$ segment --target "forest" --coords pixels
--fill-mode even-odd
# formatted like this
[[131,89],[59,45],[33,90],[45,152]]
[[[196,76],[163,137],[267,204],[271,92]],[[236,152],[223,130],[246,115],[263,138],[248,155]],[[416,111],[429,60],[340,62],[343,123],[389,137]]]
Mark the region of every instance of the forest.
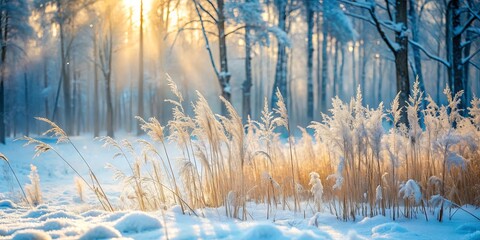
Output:
[[476,0],[40,0],[0,0],[0,239],[103,239],[107,238],[166,239],[480,239],[480,18],[480,2]]
[[[6,0],[1,3],[2,72],[1,76],[2,116],[1,139],[38,133],[44,129],[32,117],[44,117],[59,123],[69,134],[78,135],[84,133],[113,136],[116,131],[139,132],[134,116],[155,117],[164,122],[171,118],[169,104],[163,101],[171,96],[166,82],[167,74],[178,84],[187,102],[193,101],[196,90],[208,97],[216,112],[221,112],[220,95],[232,103],[245,119],[249,116],[258,120],[265,98],[275,107],[275,92],[278,88],[285,99],[294,125],[306,125],[312,120],[321,120],[321,113],[327,113],[335,96],[345,101],[354,96],[358,85],[366,95],[363,104],[375,106],[382,102],[389,103],[400,91],[400,103],[404,108],[413,82],[418,79],[420,90],[440,103],[447,102],[441,91],[448,85],[454,94],[464,90],[460,107],[464,110],[479,90],[479,24],[478,1],[360,1],[338,0],[314,1],[307,0],[243,1],[127,0],[123,1],[91,0],[68,1],[64,0]],[[187,112],[193,112],[188,103]]]

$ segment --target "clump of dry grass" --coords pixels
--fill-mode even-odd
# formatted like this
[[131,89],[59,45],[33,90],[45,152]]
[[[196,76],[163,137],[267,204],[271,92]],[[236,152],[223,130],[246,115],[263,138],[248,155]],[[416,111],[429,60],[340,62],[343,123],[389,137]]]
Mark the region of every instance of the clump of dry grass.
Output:
[[[153,210],[176,204],[180,205],[185,213],[198,214],[193,210],[209,207],[224,207],[227,216],[244,220],[249,218],[247,203],[252,202],[266,205],[266,218],[275,218],[275,211],[280,207],[294,211],[310,209],[314,212],[327,209],[341,220],[354,220],[359,216],[374,216],[380,214],[396,219],[402,217],[412,218],[419,214],[427,214],[427,208],[436,213],[440,221],[443,217],[445,208],[460,206],[467,203],[478,204],[478,195],[466,189],[479,189],[480,159],[480,99],[474,98],[468,112],[471,116],[462,116],[457,107],[461,95],[452,96],[449,88],[445,90],[449,105],[439,107],[428,95],[426,109],[419,108],[424,97],[416,82],[406,109],[400,108],[398,94],[388,110],[381,104],[376,108],[362,106],[362,93],[358,90],[357,95],[348,102],[344,102],[337,98],[333,99],[330,114],[323,114],[323,122],[314,122],[308,127],[316,133],[312,136],[305,128],[300,128],[301,137],[293,139],[286,106],[281,95],[277,92],[279,101],[275,109],[270,110],[266,100],[259,122],[249,119],[244,126],[240,116],[229,102],[221,99],[228,112],[227,116],[216,115],[205,98],[197,91],[197,101],[192,103],[194,113],[191,117],[184,110],[184,99],[174,82],[169,78],[168,83],[176,99],[165,100],[172,104],[173,118],[164,126],[155,117],[147,120],[137,118],[151,141],[139,139],[134,143],[105,138],[104,143],[118,149],[113,158],[122,157],[130,169],[130,174],[115,170],[115,176],[125,184],[124,200],[129,206],[143,210]],[[46,151],[56,151],[52,146],[27,137],[28,143],[36,144],[36,155]],[[182,150],[179,158],[172,158],[167,146],[170,142]],[[54,129],[48,131],[58,136],[60,141],[71,142],[55,125],[50,124]],[[402,111],[407,111],[410,124],[406,125],[399,122]],[[280,137],[280,130],[288,133],[286,140]],[[142,149],[138,152],[132,145],[139,144]],[[389,129],[383,126],[390,123]]]
[[77,177],[74,178],[75,187],[77,191],[79,198],[80,202],[84,202],[84,185],[81,179]]
[[27,141],[24,146],[31,145],[35,145],[35,151],[34,158],[39,156],[45,152],[52,151],[58,156],[69,166],[82,181],[86,184],[88,188],[94,192],[97,198],[104,209],[110,211],[114,211],[114,210],[104,190],[97,177],[93,171],[89,164],[73,142],[71,140],[68,136],[63,129],[53,122],[45,118],[36,117],[37,120],[44,122],[50,125],[50,128],[41,135],[51,135],[57,138],[57,143],[68,143],[74,148],[76,153],[79,155],[83,162],[87,167],[90,179],[90,183],[73,167],[69,161],[65,158],[52,146],[46,143],[36,139],[26,136],[21,139]]
[[28,205],[32,206],[32,204],[29,200],[17,176],[17,175],[14,170],[10,163],[9,159],[2,153],[0,153],[0,159],[2,159],[7,165],[11,171],[21,191],[25,201],[26,201]]
[[31,170],[29,175],[30,183],[25,186],[25,190],[30,203],[36,206],[42,203],[42,196],[40,186],[40,178],[37,171],[37,167],[32,164],[30,166]]

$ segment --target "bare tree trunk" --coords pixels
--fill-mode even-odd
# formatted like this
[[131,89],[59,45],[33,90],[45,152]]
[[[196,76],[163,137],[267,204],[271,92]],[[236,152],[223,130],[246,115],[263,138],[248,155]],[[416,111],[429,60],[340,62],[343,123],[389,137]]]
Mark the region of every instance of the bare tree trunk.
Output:
[[24,84],[25,106],[25,132],[26,136],[29,136],[29,115],[29,104],[28,99],[29,101],[28,81],[26,69],[24,71]]
[[252,115],[251,114],[251,99],[252,77],[252,62],[251,51],[252,45],[251,41],[250,32],[251,28],[247,25],[245,29],[245,71],[246,77],[245,75],[245,80],[242,87],[243,92],[242,115],[244,121],[246,121],[248,116]]
[[106,118],[107,126],[107,136],[114,137],[113,122],[113,106],[111,88],[111,74],[110,72],[105,76],[106,84],[106,90],[107,110],[107,120]]
[[7,23],[8,19],[8,15],[5,11],[5,13],[1,13],[0,20],[0,36],[2,41],[1,44],[1,59],[0,94],[0,143],[6,144],[5,120],[5,93],[4,84],[6,76],[6,59],[7,47],[6,42],[8,38],[8,30]]
[[316,78],[317,82],[316,103],[317,105],[315,110],[317,115],[321,110],[320,101],[321,101],[320,96],[321,92],[321,80],[322,82],[321,73],[322,73],[321,68],[321,51],[320,53],[321,46],[320,35],[321,37],[320,13],[321,12],[317,12],[316,17],[316,28],[317,42],[316,63],[317,61]]
[[313,121],[314,111],[314,97],[313,76],[313,56],[314,52],[313,41],[314,16],[313,6],[311,4],[314,2],[310,0],[305,0],[306,5],[307,37],[307,122]]
[[[67,55],[69,51],[65,49],[66,45],[65,41],[64,24],[60,22],[59,26],[60,32],[61,62],[62,66],[61,65],[61,70],[63,85],[64,108],[65,124],[65,129],[67,134],[72,134],[73,126],[72,112],[71,95],[71,85],[69,73],[69,58]],[[59,5],[59,9],[61,9]]]
[[[445,87],[440,85],[442,85],[441,78],[442,66],[440,62],[437,62],[437,74],[436,74],[437,79],[436,96],[436,102],[439,103],[440,101],[440,99],[441,87]],[[441,44],[440,40],[438,40],[437,51],[437,56],[440,56]]]
[[319,93],[321,96],[321,106],[320,110],[325,113],[327,110],[327,100],[326,93],[327,89],[326,89],[328,78],[328,61],[327,50],[328,32],[328,28],[327,19],[325,15],[325,13],[323,13],[322,24],[322,33],[323,37],[322,46],[322,70],[321,85],[320,83],[321,89],[319,89]]
[[[44,60],[44,80],[44,89],[47,89],[48,87],[48,60],[46,57]],[[49,110],[48,98],[48,94],[45,94],[44,99],[45,116],[47,119],[50,115]]]
[[[461,23],[460,14],[458,13],[459,7],[459,0],[451,0],[447,6],[447,21],[446,28],[447,55],[448,61],[450,64],[448,71],[448,81],[449,85],[452,90],[452,96],[464,90],[463,78],[464,71],[462,61],[462,57],[461,34],[454,33],[455,29],[459,28]],[[465,95],[462,95],[461,100],[459,104],[459,109],[466,109],[465,99]]]
[[[409,0],[409,14],[412,25],[412,37],[413,41],[418,43],[419,41],[419,26],[418,28],[419,21],[419,17],[417,13],[417,1],[415,0]],[[427,93],[426,92],[423,75],[422,71],[422,67],[420,51],[418,47],[414,46],[412,50],[413,50],[414,62],[416,77],[418,79],[420,91],[424,92],[425,95]],[[423,109],[427,106],[426,105],[424,101],[422,101],[421,108],[422,109]]]
[[[139,39],[139,73],[138,94],[138,116],[142,117],[143,119],[144,115],[144,82],[144,54],[143,50],[144,45],[143,40],[143,0],[140,0],[140,18]],[[138,123],[137,125],[137,135],[141,135],[143,132],[140,125]]]
[[340,63],[340,71],[338,79],[338,89],[337,93],[340,98],[343,99],[344,87],[343,89],[344,75],[345,56],[345,47],[343,43],[340,43],[341,62]]
[[[217,0],[217,4],[218,22],[217,22],[219,41],[219,46],[220,68],[220,72],[218,77],[222,89],[221,90],[222,95],[227,101],[231,101],[231,91],[230,80],[231,76],[228,69],[227,52],[226,38],[225,31],[225,21],[226,21],[224,13],[224,0]],[[222,114],[226,115],[226,108],[222,104]]]
[[100,123],[99,114],[99,103],[100,105],[99,96],[99,91],[98,87],[99,83],[98,74],[98,69],[95,63],[97,62],[97,33],[95,28],[93,35],[93,46],[94,72],[94,137],[99,137],[100,133],[100,128],[99,121]]
[[338,52],[339,46],[339,41],[335,39],[334,42],[336,43],[331,45],[333,46],[335,50],[334,57],[333,76],[333,85],[332,83],[333,95],[334,97],[338,95],[338,62],[339,50]]
[[[464,87],[465,91],[464,96],[465,105],[466,107],[469,103],[470,97],[470,93],[472,90],[469,86],[469,77],[470,79],[469,70],[469,61],[468,61],[463,64],[464,71],[463,75],[464,83]],[[471,47],[471,42],[474,36],[472,35],[474,35],[471,31],[467,31],[465,40],[466,44],[464,50],[464,56],[466,57],[470,55]],[[473,4],[472,0],[467,0],[468,3],[471,7]],[[467,14],[467,19],[471,17],[471,14]],[[464,111],[465,113],[466,115],[466,111]]]
[[[279,99],[277,98],[276,94],[277,88],[284,98],[285,102],[288,102],[287,83],[287,52],[286,45],[280,41],[278,41],[277,48],[277,60],[275,72],[275,78],[272,91],[271,104],[272,108],[275,107]],[[287,1],[276,1],[276,7],[278,11],[278,28],[286,33],[287,27],[286,29],[287,11]]]
[[408,125],[408,120],[406,111],[407,103],[409,97],[410,91],[410,87],[408,69],[408,36],[404,32],[407,28],[407,2],[403,0],[396,0],[396,6],[395,17],[397,24],[401,23],[403,26],[402,32],[396,32],[395,36],[395,40],[397,44],[401,47],[394,53],[395,57],[396,73],[396,78],[397,92],[400,92],[399,99],[399,105],[403,110],[401,115],[400,122]]

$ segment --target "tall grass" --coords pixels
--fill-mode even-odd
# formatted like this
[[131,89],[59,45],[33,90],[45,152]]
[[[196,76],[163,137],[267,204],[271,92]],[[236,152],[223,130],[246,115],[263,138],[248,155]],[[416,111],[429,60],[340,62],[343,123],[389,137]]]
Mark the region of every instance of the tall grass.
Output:
[[[305,128],[299,128],[302,135],[294,139],[283,97],[277,92],[279,101],[276,108],[271,110],[266,100],[259,121],[248,119],[244,126],[240,116],[229,102],[221,99],[227,110],[227,116],[216,115],[203,95],[197,92],[197,99],[193,104],[193,115],[186,114],[184,99],[174,82],[168,77],[168,83],[175,97],[166,101],[172,104],[172,119],[163,126],[155,117],[147,120],[137,118],[151,140],[139,139],[134,143],[106,138],[102,140],[117,149],[115,156],[123,158],[131,171],[127,173],[114,169],[116,177],[125,184],[123,198],[127,207],[145,210],[163,209],[174,204],[179,205],[184,213],[199,214],[195,209],[223,207],[225,215],[244,220],[251,218],[247,206],[248,201],[266,205],[266,218],[275,218],[275,211],[280,208],[296,211],[329,211],[343,221],[354,220],[360,216],[384,215],[396,219],[403,217],[409,218],[434,213],[441,222],[444,217],[445,208],[480,203],[480,151],[480,99],[474,98],[465,115],[457,108],[462,92],[453,97],[448,87],[445,91],[448,101],[448,105],[440,106],[418,89],[418,82],[414,84],[407,108],[402,109],[397,96],[387,110],[382,103],[376,108],[362,106],[362,94],[359,88],[355,97],[346,103],[337,98],[333,99],[330,114],[322,114],[322,122],[312,122],[308,128],[315,132],[312,137]],[[37,143],[37,154],[54,148],[28,137],[29,143]],[[405,125],[398,122],[403,111],[407,111],[409,124]],[[43,120],[53,126],[53,132],[60,136],[59,140],[70,141],[50,122]],[[180,156],[175,156],[170,149],[172,145],[180,150]],[[102,189],[99,198],[102,202],[107,199]],[[425,110],[419,107],[425,99],[428,103]],[[287,139],[282,138],[280,132],[287,130]],[[82,180],[92,189],[95,179],[93,183]],[[134,144],[141,145],[141,150],[135,149]]]
[[67,159],[63,156],[52,146],[46,143],[36,139],[26,136],[21,139],[26,141],[24,146],[31,145],[31,144],[35,145],[35,151],[34,158],[39,156],[45,152],[52,151],[66,163],[75,173],[87,186],[91,190],[94,192],[99,202],[105,210],[114,211],[113,207],[110,202],[103,188],[93,170],[90,165],[63,129],[53,122],[49,120],[44,118],[36,117],[36,119],[45,123],[49,124],[50,128],[41,135],[48,135],[50,134],[57,138],[57,143],[69,143],[73,147],[75,151],[81,158],[83,162],[87,168],[90,179],[89,183],[71,164]]
[[[437,212],[440,220],[444,207],[435,208],[432,200],[437,196],[462,204],[468,203],[475,204],[478,198],[465,189],[480,186],[473,176],[479,173],[478,161],[478,148],[473,140],[480,138],[480,100],[474,99],[469,109],[470,117],[462,117],[457,108],[459,95],[451,97],[450,89],[445,90],[449,105],[439,107],[427,96],[429,104],[425,110],[420,110],[420,103],[425,99],[416,82],[406,109],[399,108],[398,96],[393,102],[390,109],[385,110],[382,103],[376,108],[362,107],[362,95],[359,89],[356,96],[347,103],[334,99],[330,115],[323,114],[323,122],[313,122],[310,127],[315,131],[315,140],[301,127],[302,136],[295,142],[291,136],[287,112],[280,97],[278,108],[270,110],[266,102],[259,122],[248,119],[245,126],[233,107],[226,101],[229,116],[215,115],[200,92],[194,106],[194,116],[188,116],[183,110],[182,99],[171,80],[170,85],[178,100],[167,100],[173,104],[174,119],[168,123],[172,143],[182,147],[183,157],[181,170],[183,195],[193,208],[224,206],[227,215],[243,219],[249,218],[245,206],[248,201],[267,204],[267,219],[278,206],[295,211],[300,209],[301,201],[306,206],[311,202],[320,210],[329,210],[345,221],[360,216],[388,215],[394,219],[400,217],[414,217],[417,213],[426,214],[427,208]],[[407,111],[410,122],[408,126],[399,123],[399,117],[402,111]],[[287,145],[283,144],[279,133],[282,126],[288,131]],[[431,178],[438,179],[438,192],[431,192]],[[303,198],[304,190],[309,183],[316,189]],[[385,131],[384,125],[391,121],[390,131]],[[456,135],[455,142],[444,142]],[[324,187],[320,179],[325,181]]]

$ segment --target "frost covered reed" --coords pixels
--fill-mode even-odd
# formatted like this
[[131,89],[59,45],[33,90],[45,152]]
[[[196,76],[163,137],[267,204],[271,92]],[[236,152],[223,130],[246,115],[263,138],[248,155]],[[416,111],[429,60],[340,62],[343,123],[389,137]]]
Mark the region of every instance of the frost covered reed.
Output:
[[[186,114],[183,97],[174,82],[168,77],[168,83],[174,95],[174,99],[165,100],[172,104],[172,119],[163,125],[155,118],[145,119],[137,118],[150,140],[139,139],[135,142],[117,141],[110,138],[104,138],[105,143],[118,149],[113,158],[122,157],[130,169],[129,174],[114,168],[116,178],[126,185],[122,197],[127,207],[143,210],[163,209],[168,206],[179,205],[184,213],[197,215],[199,209],[213,207],[222,208],[227,216],[244,220],[251,218],[247,208],[248,203],[264,204],[266,208],[266,217],[275,219],[276,211],[280,208],[297,212],[311,210],[315,212],[328,211],[345,221],[364,216],[384,215],[396,219],[403,217],[411,218],[432,213],[442,222],[446,208],[457,207],[467,204],[480,204],[480,146],[480,99],[474,98],[464,114],[457,108],[462,92],[453,97],[448,87],[444,91],[448,101],[447,106],[439,105],[419,90],[419,85],[415,83],[406,107],[401,109],[398,94],[387,110],[382,103],[374,108],[362,105],[363,97],[359,87],[355,97],[346,102],[334,97],[329,114],[322,114],[322,122],[313,122],[306,128],[298,127],[301,136],[295,138],[289,122],[287,109],[281,95],[277,93],[279,101],[274,109],[270,109],[266,98],[260,119],[244,121],[229,102],[221,98],[227,112],[226,116],[216,115],[204,96],[198,92],[192,115]],[[36,144],[36,154],[56,149],[49,145],[30,138],[25,138],[31,143]],[[60,141],[70,141],[55,125],[46,121],[53,127],[48,131],[58,136]],[[179,156],[173,156],[169,148],[170,144],[181,150]],[[405,110],[410,124],[401,124],[400,117]],[[134,145],[140,145],[140,151]]]

